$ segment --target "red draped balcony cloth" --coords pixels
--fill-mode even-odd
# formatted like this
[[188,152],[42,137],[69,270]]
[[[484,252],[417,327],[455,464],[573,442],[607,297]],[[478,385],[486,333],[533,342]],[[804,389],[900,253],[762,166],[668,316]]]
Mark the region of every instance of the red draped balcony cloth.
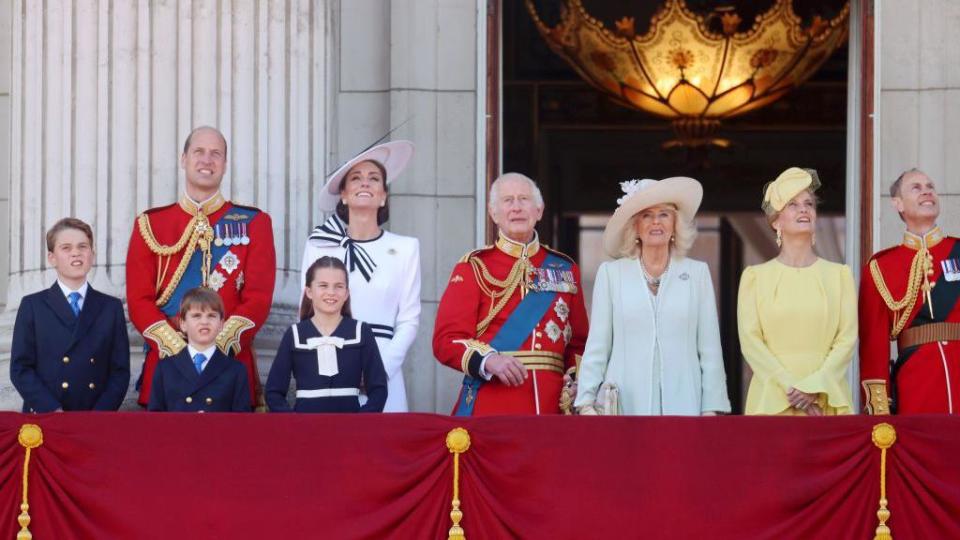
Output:
[[[30,529],[36,539],[128,539],[212,538],[446,539],[453,484],[452,457],[444,443],[447,432],[460,425],[468,430],[473,444],[461,457],[460,492],[463,526],[468,540],[512,538],[533,539],[871,539],[877,524],[881,452],[871,443],[871,430],[880,420],[871,417],[817,418],[732,417],[700,418],[495,417],[467,419],[421,414],[370,415],[74,413],[39,415],[0,413],[0,539],[15,539],[21,496],[24,449],[18,442],[18,430],[25,422],[40,425],[44,444],[32,451],[29,467]],[[896,428],[897,441],[888,452],[887,489],[893,539],[960,539],[960,419],[944,416],[885,417]]]

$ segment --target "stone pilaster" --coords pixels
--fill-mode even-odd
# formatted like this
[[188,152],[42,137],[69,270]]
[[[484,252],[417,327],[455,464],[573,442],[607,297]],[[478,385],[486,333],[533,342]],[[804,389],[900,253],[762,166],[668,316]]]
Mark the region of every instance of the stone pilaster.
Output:
[[[0,409],[19,408],[20,402],[8,383],[10,327],[21,296],[49,286],[55,276],[45,265],[44,231],[62,216],[75,216],[92,224],[95,234],[96,265],[90,277],[95,288],[123,297],[126,251],[135,216],[141,210],[174,202],[184,183],[178,161],[183,140],[193,126],[208,124],[222,129],[229,143],[229,165],[222,191],[235,202],[258,206],[272,215],[278,262],[274,312],[258,343],[263,376],[275,351],[278,334],[293,318],[300,293],[299,278],[300,253],[311,224],[314,179],[325,176],[327,139],[328,5],[310,0],[196,0],[137,2],[39,2],[16,0],[11,5],[4,2],[0,39],[10,34],[11,54],[0,65],[0,122],[9,111],[9,144],[0,144],[9,164],[9,201],[0,196],[0,215],[9,217],[0,227],[2,253],[10,255],[0,287],[8,280],[5,311],[0,326]],[[135,353],[131,360],[135,379],[140,370],[139,335],[133,331]]]

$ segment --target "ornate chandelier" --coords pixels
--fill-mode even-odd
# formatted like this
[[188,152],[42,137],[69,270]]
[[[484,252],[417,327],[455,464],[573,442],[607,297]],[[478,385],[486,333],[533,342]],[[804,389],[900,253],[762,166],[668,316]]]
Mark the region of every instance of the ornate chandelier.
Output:
[[[624,106],[645,111],[670,120],[677,138],[663,146],[729,146],[729,141],[713,136],[722,120],[740,115],[772,103],[809,78],[847,37],[848,1],[834,19],[826,20],[817,15],[806,28],[794,11],[791,0],[777,0],[769,10],[757,16],[752,27],[746,31],[738,31],[742,19],[733,8],[721,8],[704,17],[690,11],[683,0],[669,0],[651,19],[649,31],[637,36],[633,17],[620,18],[612,31],[588,13],[580,0],[562,0],[560,21],[552,29],[542,21],[532,0],[525,1],[539,31],[551,49],[570,64],[583,79]],[[718,17],[721,29],[718,33],[708,27]]]

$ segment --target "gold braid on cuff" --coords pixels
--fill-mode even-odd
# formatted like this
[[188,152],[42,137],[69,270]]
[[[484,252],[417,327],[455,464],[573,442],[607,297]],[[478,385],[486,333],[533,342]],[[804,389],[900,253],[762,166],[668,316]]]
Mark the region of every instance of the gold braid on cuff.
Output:
[[167,321],[161,320],[148,327],[143,333],[144,337],[153,340],[158,346],[159,357],[162,358],[175,355],[185,348],[187,344],[180,334],[172,328]]
[[463,345],[466,348],[461,358],[461,369],[464,373],[468,373],[469,360],[475,352],[483,356],[496,351],[488,344],[479,340],[467,339],[455,340],[453,342]]
[[231,350],[237,355],[241,351],[240,340],[241,334],[245,331],[255,327],[254,322],[247,318],[235,315],[228,318],[216,339],[216,343],[218,347],[224,354],[228,354]]
[[862,380],[862,386],[867,398],[866,409],[869,415],[890,415],[889,402],[886,387],[886,381],[879,379]]

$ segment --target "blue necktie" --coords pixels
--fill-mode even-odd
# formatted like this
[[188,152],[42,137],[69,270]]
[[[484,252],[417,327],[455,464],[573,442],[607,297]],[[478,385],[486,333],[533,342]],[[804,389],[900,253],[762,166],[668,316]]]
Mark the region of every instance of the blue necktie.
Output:
[[81,297],[80,293],[76,292],[71,292],[68,296],[70,306],[75,316],[79,317],[81,309],[79,303]]
[[201,353],[197,353],[193,358],[193,361],[198,374],[202,373],[202,366],[206,359],[205,355]]

